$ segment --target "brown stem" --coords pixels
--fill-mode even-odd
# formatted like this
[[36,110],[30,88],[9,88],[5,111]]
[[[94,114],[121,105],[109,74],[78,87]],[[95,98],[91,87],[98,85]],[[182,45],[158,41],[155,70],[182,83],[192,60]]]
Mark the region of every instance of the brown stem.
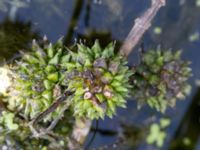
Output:
[[69,140],[68,148],[71,150],[75,150],[80,149],[80,148],[84,142],[90,130],[91,124],[92,126],[92,121],[90,119],[82,118],[77,118],[75,122],[75,123],[72,134],[70,139],[72,140],[70,142]]
[[68,91],[64,93],[61,97],[57,98],[57,100],[48,108],[43,112],[41,113],[32,120],[29,124],[29,125],[31,128],[32,130],[33,128],[32,132],[33,130],[35,134],[37,132],[35,128],[34,130],[34,125],[50,113],[54,111],[61,103],[67,99],[67,97],[71,95],[72,93]]
[[166,0],[151,0],[151,6],[141,17],[137,18],[136,17],[135,23],[128,35],[123,44],[121,48],[120,49],[120,54],[125,57],[127,57],[131,52],[134,47],[135,49],[135,47],[145,32],[151,25],[151,23],[153,19],[157,13],[159,9],[163,6],[165,6]]

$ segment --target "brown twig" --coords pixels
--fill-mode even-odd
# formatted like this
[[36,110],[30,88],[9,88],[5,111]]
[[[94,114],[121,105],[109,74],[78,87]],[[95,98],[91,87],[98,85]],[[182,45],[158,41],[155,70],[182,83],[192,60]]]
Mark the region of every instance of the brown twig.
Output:
[[32,125],[34,125],[42,119],[47,115],[52,112],[64,101],[65,101],[68,96],[72,94],[71,92],[65,92],[61,97],[57,98],[57,100],[48,108],[43,112],[41,113],[37,116],[36,115],[36,119],[35,117],[31,122]]
[[153,19],[156,15],[159,9],[163,6],[165,6],[166,0],[151,0],[151,7],[140,17],[135,20],[135,23],[128,35],[123,44],[121,48],[120,49],[120,54],[126,57],[128,56],[135,47],[145,32],[151,25],[151,23]]
[[[73,143],[69,142],[68,147],[70,150],[75,150],[80,149],[80,147],[84,142],[90,130],[91,124],[92,126],[92,121],[90,119],[84,118],[80,118],[82,119],[76,119],[76,120],[73,130],[70,140],[71,138],[73,142],[71,142]],[[77,144],[74,144],[75,143]]]
[[72,93],[68,91],[66,92],[62,95],[63,96],[58,97],[54,103],[48,108],[43,112],[41,113],[37,116],[31,121],[30,120],[29,126],[32,132],[34,137],[39,137],[46,134],[52,129],[53,129],[59,120],[62,115],[61,113],[65,113],[63,112],[70,106],[70,102],[67,103],[61,111],[59,115],[60,115],[59,117],[55,119],[47,129],[48,130],[42,131],[37,131],[35,127],[34,127],[36,124],[37,123],[46,116],[50,113],[54,111],[59,105],[60,107],[60,104],[64,102],[67,99],[68,95],[69,97]]

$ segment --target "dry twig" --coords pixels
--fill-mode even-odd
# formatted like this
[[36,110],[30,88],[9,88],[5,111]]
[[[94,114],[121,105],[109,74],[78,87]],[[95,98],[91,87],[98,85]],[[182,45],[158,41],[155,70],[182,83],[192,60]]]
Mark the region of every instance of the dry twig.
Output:
[[71,103],[71,101],[68,101],[65,105],[63,109],[61,111],[59,115],[50,125],[47,129],[48,130],[42,131],[44,130],[40,131],[37,131],[35,127],[34,127],[39,121],[45,117],[50,113],[54,111],[57,107],[67,99],[67,97],[71,95],[73,93],[69,92],[65,92],[61,97],[58,97],[56,101],[47,109],[43,112],[41,113],[32,120],[29,124],[29,126],[32,132],[34,137],[39,137],[46,134],[52,130],[56,125],[59,120],[62,116],[65,110],[68,109]]
[[135,47],[145,32],[151,25],[151,23],[153,19],[157,13],[159,9],[163,6],[165,6],[166,0],[151,0],[151,7],[140,17],[135,20],[135,24],[132,28],[124,42],[120,50],[120,52],[123,56],[127,57]]

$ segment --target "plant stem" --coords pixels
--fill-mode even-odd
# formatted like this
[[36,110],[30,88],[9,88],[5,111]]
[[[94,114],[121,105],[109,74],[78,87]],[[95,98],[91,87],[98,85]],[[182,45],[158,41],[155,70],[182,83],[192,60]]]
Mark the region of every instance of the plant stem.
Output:
[[123,44],[121,48],[120,47],[120,52],[122,56],[127,57],[135,47],[143,35],[148,29],[151,25],[151,23],[153,19],[156,15],[159,9],[163,6],[165,6],[166,0],[151,0],[151,6],[142,16],[135,19],[135,23],[128,35]]

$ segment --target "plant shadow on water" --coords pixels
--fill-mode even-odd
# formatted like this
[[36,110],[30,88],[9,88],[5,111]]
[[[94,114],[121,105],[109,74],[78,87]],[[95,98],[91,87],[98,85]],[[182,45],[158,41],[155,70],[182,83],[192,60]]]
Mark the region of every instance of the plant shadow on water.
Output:
[[[64,36],[65,45],[71,45],[75,42],[85,42],[90,46],[98,38],[103,47],[112,41],[116,41],[118,48],[130,30],[135,18],[143,12],[149,5],[149,1],[143,0],[129,0],[125,1],[121,0],[83,0],[61,0],[55,1],[51,0],[38,1],[40,0],[32,1],[24,0],[28,6],[17,9],[14,15],[10,18],[11,7],[6,2],[4,9],[0,10],[0,62],[11,60],[19,53],[19,50],[27,50],[31,43],[32,39],[41,39],[45,34],[49,38],[51,42],[55,42],[59,37]],[[180,0],[175,2],[172,0],[167,0],[167,6],[160,11],[154,21],[151,27],[142,40],[145,46],[145,50],[155,48],[160,44],[162,48],[182,49],[184,58],[192,62],[191,66],[193,70],[193,76],[190,80],[193,90],[190,96],[184,101],[177,103],[176,107],[168,110],[164,117],[171,119],[171,123],[167,131],[167,136],[161,149],[194,149],[200,147],[199,136],[199,119],[200,115],[199,108],[199,88],[194,84],[195,80],[200,78],[200,64],[199,55],[200,41],[197,36],[196,40],[190,41],[188,39],[192,34],[200,31],[200,8],[196,4],[196,0]],[[146,138],[149,133],[149,127],[153,122],[157,122],[163,115],[156,112],[147,107],[143,107],[141,110],[137,110],[137,103],[131,97],[127,104],[127,109],[119,109],[117,117],[110,119],[100,120],[97,130],[95,127],[95,121],[85,145],[89,143],[95,131],[96,135],[90,146],[91,149],[101,147],[107,145],[111,145],[110,149],[139,149],[157,149],[156,145],[150,145],[146,144]],[[138,62],[138,52],[136,49],[129,58],[130,65]],[[124,134],[127,139],[127,143],[112,144],[119,140],[120,134]],[[154,32],[155,27],[161,28],[160,32]],[[1,5],[2,1],[0,0]]]

